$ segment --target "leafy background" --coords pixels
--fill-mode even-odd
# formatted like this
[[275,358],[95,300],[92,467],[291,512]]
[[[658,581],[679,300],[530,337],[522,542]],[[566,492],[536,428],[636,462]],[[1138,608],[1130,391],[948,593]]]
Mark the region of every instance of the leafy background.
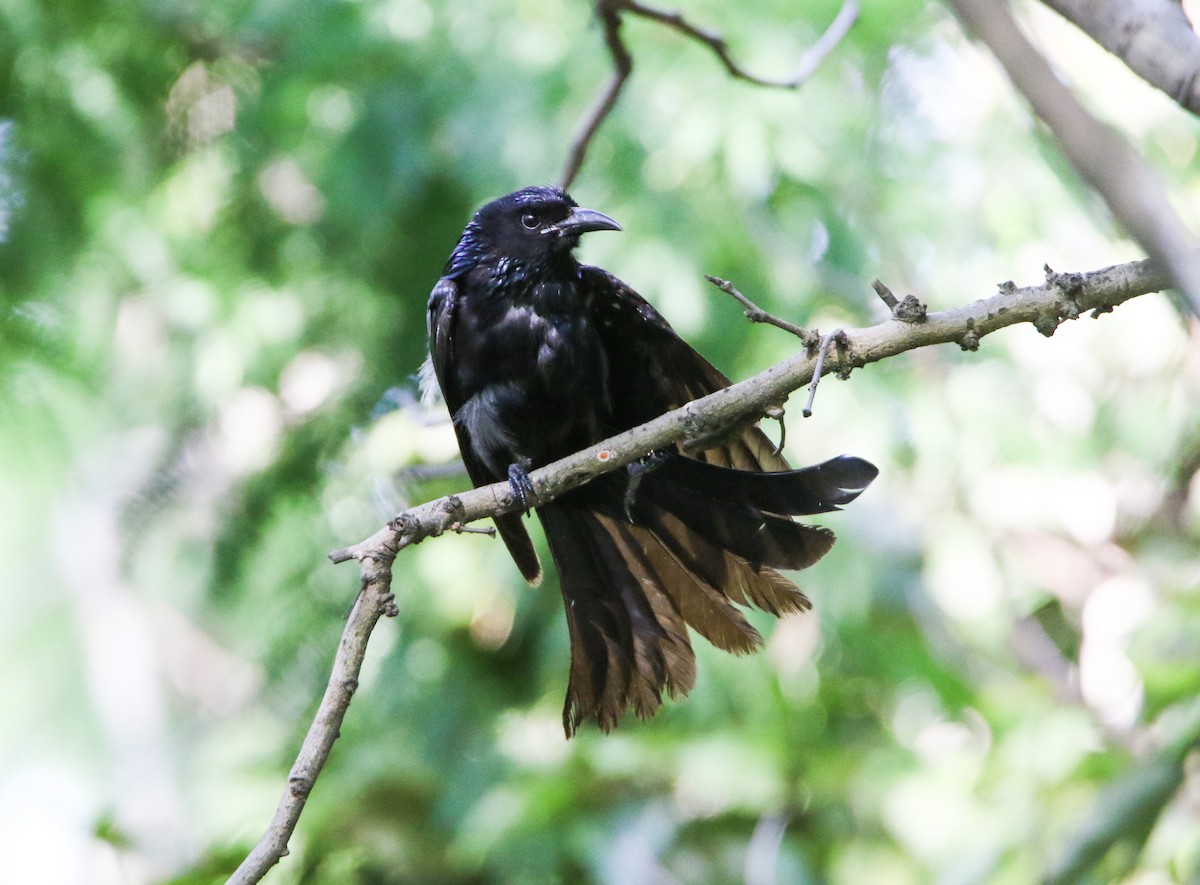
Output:
[[[321,690],[358,577],[323,554],[366,536],[399,507],[464,487],[465,477],[412,470],[454,458],[452,434],[440,415],[413,406],[427,294],[465,221],[480,203],[524,184],[551,181],[610,67],[588,5],[552,0],[440,5],[423,0],[14,2],[0,11],[0,650],[0,882],[222,882],[263,830]],[[769,637],[763,654],[735,660],[700,644],[697,689],[653,720],[563,741],[559,721],[568,651],[557,590],[525,588],[496,542],[450,536],[407,551],[397,568],[401,615],[378,629],[346,726],[273,882],[856,882],[1200,881],[1200,710],[1200,368],[1195,329],[1165,296],[1147,296],[1044,338],[1026,326],[993,335],[975,355],[944,347],[907,354],[823,386],[814,419],[791,415],[788,454],[799,464],[850,451],[878,463],[883,476],[848,512],[827,518],[842,540],[801,582],[818,604],[813,616],[754,621]],[[786,334],[751,325],[701,274],[726,276],[767,309],[823,330],[881,320],[873,277],[942,309],[988,295],[998,281],[1036,282],[1043,269],[1086,270],[1140,257],[1064,164],[992,63],[936,4],[878,0],[800,92],[769,91],[731,80],[704,49],[649,21],[625,23],[636,71],[572,193],[620,220],[626,232],[591,236],[582,253],[633,284],[726,373],[740,378],[795,351]],[[1198,123],[1041,7],[1021,6],[1023,21],[1094,110],[1133,137],[1196,225]],[[742,10],[703,0],[685,12],[726,35],[737,58],[758,72],[786,74],[837,11],[837,3],[764,0]]]

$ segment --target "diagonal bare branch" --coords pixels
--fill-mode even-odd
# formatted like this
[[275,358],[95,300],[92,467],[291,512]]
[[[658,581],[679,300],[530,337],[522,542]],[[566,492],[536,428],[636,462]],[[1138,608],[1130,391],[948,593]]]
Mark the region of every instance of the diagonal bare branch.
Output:
[[288,843],[310,794],[331,752],[358,682],[370,635],[378,621],[384,615],[393,616],[398,613],[391,593],[392,575],[391,567],[396,552],[390,539],[382,539],[370,555],[361,558],[361,589],[342,634],[325,693],[290,771],[287,782],[266,832],[228,880],[226,885],[248,885],[259,882],[274,865],[288,853]]
[[[370,635],[381,616],[397,613],[392,592],[392,564],[399,551],[424,539],[457,530],[467,523],[520,509],[507,483],[497,483],[423,504],[402,513],[368,539],[329,554],[334,563],[358,560],[362,589],[340,640],[329,683],[269,826],[256,846],[226,885],[253,885],[284,856],[308,796],[330,753],[355,690]],[[952,310],[929,314],[921,324],[892,319],[871,327],[845,330],[833,371],[843,372],[920,347],[953,342],[968,350],[978,349],[980,338],[1006,326],[1029,322],[1047,336],[1065,319],[1074,319],[1090,309],[1095,317],[1132,298],[1160,290],[1169,284],[1169,277],[1148,260],[1082,274],[1057,274],[1048,271],[1045,283],[1020,289],[1005,283],[998,294]],[[709,439],[725,430],[754,420],[815,377],[817,360],[807,350],[761,373],[529,474],[537,500],[544,502],[660,448],[681,442]]]
[[1135,73],[1193,113],[1200,114],[1200,39],[1178,0],[1042,0],[1045,4],[1073,23],[1103,47],[1118,57]]
[[771,314],[761,308],[736,288],[730,281],[711,275],[705,275],[706,280],[734,299],[745,308],[744,314],[751,323],[764,323],[775,326],[798,337],[806,348],[812,349],[818,346],[822,336],[796,324]]

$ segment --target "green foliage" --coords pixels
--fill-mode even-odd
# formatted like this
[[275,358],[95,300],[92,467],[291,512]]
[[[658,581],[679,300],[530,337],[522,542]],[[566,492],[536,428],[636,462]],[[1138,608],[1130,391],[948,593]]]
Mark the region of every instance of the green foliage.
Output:
[[[557,177],[569,143],[610,69],[587,3],[434,4],[424,1],[159,3],[14,1],[0,11],[0,562],[0,693],[9,727],[0,733],[0,880],[221,882],[262,832],[323,686],[358,576],[323,556],[368,534],[400,507],[463,487],[463,476],[419,481],[409,468],[453,458],[450,428],[413,405],[427,294],[469,213],[493,195]],[[912,353],[823,385],[814,419],[790,416],[789,453],[799,463],[852,451],[882,466],[880,482],[847,512],[826,518],[842,540],[802,581],[817,612],[778,623],[756,616],[767,649],[739,660],[700,646],[697,689],[652,720],[564,742],[559,725],[568,647],[556,585],[524,588],[500,545],[469,534],[428,541],[397,562],[398,619],[380,624],[341,738],[273,882],[879,882],[1178,881],[1197,874],[1194,705],[1200,684],[1197,459],[1200,417],[1194,334],[1164,297],[1150,296],[1043,338],[1027,327],[997,333],[975,355],[944,349]],[[796,350],[779,331],[752,326],[701,275],[728,277],[766,309],[824,330],[880,320],[872,277],[943,309],[986,295],[998,280],[1035,281],[1044,265],[1081,271],[1137,257],[1031,124],[1028,113],[936,6],[879,0],[800,92],[768,91],[729,79],[706,49],[646,20],[625,23],[635,72],[572,192],[622,222],[626,233],[590,237],[583,254],[633,284],[726,373],[740,378]],[[1197,124],[1065,26],[1030,10],[1068,76],[1133,136],[1194,213]],[[740,10],[713,1],[688,6],[691,19],[721,31],[748,68],[784,76],[836,12],[838,4],[765,2]]]

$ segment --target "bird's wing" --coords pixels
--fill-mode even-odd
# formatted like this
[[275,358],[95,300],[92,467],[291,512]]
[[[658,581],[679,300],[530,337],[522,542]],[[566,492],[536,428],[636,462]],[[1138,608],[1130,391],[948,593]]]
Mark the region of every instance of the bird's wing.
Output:
[[[622,430],[634,427],[695,399],[729,386],[731,382],[674,331],[660,313],[627,284],[600,268],[585,266],[582,270],[584,284],[590,295],[590,310],[608,356],[610,393],[616,426]],[[719,466],[758,471],[786,471],[789,465],[776,451],[773,442],[755,425],[736,430],[733,437],[719,440],[697,456],[703,460]]]
[[[462,408],[465,399],[454,372],[454,331],[458,306],[458,287],[454,280],[442,277],[433,289],[429,301],[427,318],[431,361],[444,399],[452,417]],[[494,522],[507,548],[525,579],[535,585],[541,582],[542,572],[540,562],[531,540],[519,514],[513,513],[494,517]],[[502,479],[491,474],[475,454],[469,433],[459,421],[453,421],[461,455],[473,485],[479,487]]]

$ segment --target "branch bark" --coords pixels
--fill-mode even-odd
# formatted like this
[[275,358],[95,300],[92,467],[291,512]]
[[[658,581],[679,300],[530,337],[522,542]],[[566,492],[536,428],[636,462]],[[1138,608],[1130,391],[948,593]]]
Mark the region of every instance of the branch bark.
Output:
[[[357,560],[361,569],[361,592],[344,630],[328,685],[267,831],[227,883],[249,885],[259,881],[285,854],[307,798],[331,750],[355,690],[369,636],[381,616],[397,613],[391,592],[392,562],[403,548],[477,520],[519,509],[506,482],[439,499],[403,512],[368,539],[329,554],[334,563]],[[923,321],[888,320],[870,327],[843,331],[844,341],[828,370],[841,373],[921,347],[953,342],[966,350],[976,350],[984,335],[1018,323],[1031,323],[1043,334],[1051,336],[1060,323],[1090,310],[1095,317],[1132,298],[1167,287],[1170,277],[1149,260],[1080,274],[1048,272],[1044,284],[1022,288],[1004,282],[998,294],[952,310],[928,314]],[[601,474],[636,460],[654,450],[678,443],[699,445],[737,425],[752,422],[813,378],[817,358],[806,351],[748,379],[530,473],[536,501],[545,502]]]
[[266,831],[250,853],[227,881],[227,885],[248,885],[259,882],[273,866],[289,853],[287,845],[310,793],[331,752],[358,682],[369,639],[379,619],[384,615],[393,616],[398,613],[391,590],[392,576],[391,568],[396,552],[388,538],[382,538],[370,554],[361,557],[361,589],[342,634],[326,689],[290,772],[286,786]]
[[1049,6],[1126,64],[1135,73],[1193,113],[1200,114],[1200,39],[1179,2],[1170,0],[1042,0]]
[[993,0],[948,0],[966,29],[987,45],[1029,104],[1052,132],[1064,156],[1082,178],[1102,197],[1113,214],[1151,257],[1160,261],[1171,277],[1174,285],[1189,302],[1195,315],[1200,316],[1200,260],[1196,252],[1197,243],[1169,201],[1161,182],[1118,131],[1094,118],[1054,74],[1049,65],[1018,28],[1007,3]]

